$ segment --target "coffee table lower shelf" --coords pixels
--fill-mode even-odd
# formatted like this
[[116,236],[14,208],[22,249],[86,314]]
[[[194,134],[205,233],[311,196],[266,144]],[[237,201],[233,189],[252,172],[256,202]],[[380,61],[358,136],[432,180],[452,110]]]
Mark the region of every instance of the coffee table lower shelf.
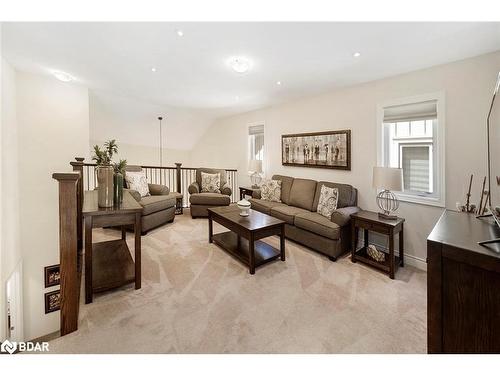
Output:
[[[385,253],[385,261],[381,262],[378,262],[371,258],[367,253],[367,247],[363,247],[356,250],[355,255],[354,253],[353,261],[358,261],[364,263],[388,273],[390,272],[390,255],[387,253]],[[400,258],[397,256],[395,256],[395,268],[397,269],[400,264]]]
[[[245,238],[238,236],[236,233],[229,231],[212,235],[212,241],[218,245],[227,252],[249,267],[249,242]],[[279,258],[281,251],[262,241],[258,240],[254,242],[255,266],[258,267],[264,264]]]
[[93,252],[92,265],[93,269],[92,276],[92,288],[93,292],[102,292],[106,290],[118,287],[135,281],[135,265],[125,239],[114,240],[101,242],[92,244],[92,254]]

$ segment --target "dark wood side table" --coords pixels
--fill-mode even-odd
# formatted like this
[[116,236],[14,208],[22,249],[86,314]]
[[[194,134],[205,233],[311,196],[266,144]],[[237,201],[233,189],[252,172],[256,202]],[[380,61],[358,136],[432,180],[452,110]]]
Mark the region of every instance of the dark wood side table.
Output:
[[[108,208],[98,208],[98,191],[85,191],[82,212],[85,230],[85,304],[92,303],[94,292],[100,292],[127,284],[135,281],[135,289],[141,289],[141,221],[142,207],[132,196],[129,192],[124,191],[122,205]],[[92,228],[121,226],[121,239],[101,242],[92,243]],[[126,240],[126,225],[134,225],[135,244],[134,248],[135,254],[135,263],[131,256]]]
[[[391,220],[380,218],[376,212],[366,211],[360,211],[351,215],[352,248],[351,253],[351,259],[353,263],[359,261],[374,267],[389,275],[393,280],[398,266],[404,267],[404,247],[403,224],[405,220],[399,217],[395,220]],[[368,240],[368,235],[369,231],[387,235],[389,238],[389,252],[386,256],[384,262],[378,262],[373,259],[367,254]],[[357,250],[357,240],[358,228],[364,229],[364,246]],[[399,233],[399,257],[395,256],[394,251],[394,236]]]
[[253,192],[256,190],[258,190],[258,188],[246,187],[239,187],[240,193],[240,200],[244,199],[246,195],[252,196]]

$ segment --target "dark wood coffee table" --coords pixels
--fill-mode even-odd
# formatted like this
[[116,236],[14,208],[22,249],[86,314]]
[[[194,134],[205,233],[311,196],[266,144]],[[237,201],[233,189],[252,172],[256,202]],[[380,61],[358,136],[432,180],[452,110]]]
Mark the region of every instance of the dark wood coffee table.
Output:
[[[281,220],[260,212],[250,209],[249,216],[243,217],[239,215],[240,211],[237,206],[227,206],[223,207],[208,208],[209,232],[209,243],[215,243],[249,267],[250,274],[255,274],[255,268],[278,258],[285,262],[285,222]],[[258,240],[275,235],[280,236],[280,250],[276,249],[270,245],[264,242]],[[213,220],[230,230],[229,231],[213,234]]]

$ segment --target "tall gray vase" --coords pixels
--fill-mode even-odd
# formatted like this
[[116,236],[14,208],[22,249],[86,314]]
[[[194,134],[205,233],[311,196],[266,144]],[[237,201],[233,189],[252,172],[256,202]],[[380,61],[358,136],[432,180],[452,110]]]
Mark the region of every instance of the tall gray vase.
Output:
[[114,188],[113,181],[114,171],[112,166],[98,166],[97,169],[98,193],[98,207],[113,207],[113,202]]

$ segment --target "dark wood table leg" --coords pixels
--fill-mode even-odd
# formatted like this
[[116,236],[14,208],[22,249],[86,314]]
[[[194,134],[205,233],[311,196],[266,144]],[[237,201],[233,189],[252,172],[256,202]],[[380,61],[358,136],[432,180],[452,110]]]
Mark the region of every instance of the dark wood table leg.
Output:
[[85,303],[87,304],[92,303],[93,299],[92,271],[92,215],[84,218],[85,228]]
[[280,237],[280,249],[281,261],[285,261],[286,256],[285,253],[285,229],[284,225],[281,226]]
[[356,238],[357,240],[356,231],[357,231],[356,228],[355,221],[353,220],[351,220],[351,235],[352,239],[351,250],[351,260],[354,264],[356,262],[355,257],[355,255],[357,243]]
[[404,243],[403,224],[401,224],[401,230],[399,233],[399,248],[400,262],[400,266],[403,267],[404,267]]
[[244,197],[244,190],[240,188],[240,199],[241,201]]
[[249,245],[249,271],[251,275],[255,274],[255,265],[254,242],[254,237],[252,233],[250,236],[248,247]]
[[212,243],[213,231],[213,223],[212,216],[209,210],[208,215],[208,221],[209,231],[209,235],[208,237],[209,243]]
[[121,236],[122,240],[126,240],[126,228],[125,226],[121,226]]
[[365,248],[367,248],[369,244],[369,230],[365,228],[363,231],[364,231],[364,244],[363,244]]
[[392,230],[389,235],[389,258],[390,264],[389,277],[394,280],[395,270],[395,264],[394,245],[394,234]]
[[135,289],[141,289],[141,213],[136,213],[135,216],[134,235],[135,233],[135,247],[134,245],[135,251]]

